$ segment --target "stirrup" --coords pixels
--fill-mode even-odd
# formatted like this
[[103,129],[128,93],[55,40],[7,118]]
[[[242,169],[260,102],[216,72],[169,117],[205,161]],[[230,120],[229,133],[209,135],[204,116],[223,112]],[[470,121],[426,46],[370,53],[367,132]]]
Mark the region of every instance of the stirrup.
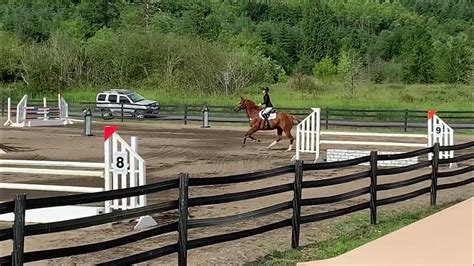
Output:
[[267,120],[265,120],[264,125],[264,129],[269,129],[270,127],[269,121]]

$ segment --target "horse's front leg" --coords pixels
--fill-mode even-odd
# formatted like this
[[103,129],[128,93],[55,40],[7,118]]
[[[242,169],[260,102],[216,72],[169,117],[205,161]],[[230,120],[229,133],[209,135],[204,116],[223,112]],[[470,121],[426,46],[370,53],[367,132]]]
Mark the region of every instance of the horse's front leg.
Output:
[[252,133],[253,135],[257,130],[258,132],[258,128],[250,128],[245,135],[242,142],[242,146],[245,146],[246,142],[246,140],[248,137],[252,139],[255,139],[252,137]]
[[256,142],[260,142],[261,140],[257,138],[252,136],[253,135],[249,135],[249,137],[252,141]]

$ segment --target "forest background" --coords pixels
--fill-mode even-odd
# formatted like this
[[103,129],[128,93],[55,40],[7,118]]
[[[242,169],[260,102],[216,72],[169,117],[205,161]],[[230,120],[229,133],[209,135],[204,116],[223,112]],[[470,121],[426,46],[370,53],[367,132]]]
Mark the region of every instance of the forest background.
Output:
[[470,0],[356,0],[274,1],[205,1],[159,0],[2,0],[0,7],[0,89],[4,95],[52,95],[58,92],[65,94],[67,99],[94,101],[97,92],[104,89],[129,88],[163,103],[235,104],[240,94],[260,101],[261,86],[271,87],[272,99],[277,107],[302,107],[415,108],[431,108],[455,110],[473,110],[474,78],[474,26],[473,22],[474,6]]

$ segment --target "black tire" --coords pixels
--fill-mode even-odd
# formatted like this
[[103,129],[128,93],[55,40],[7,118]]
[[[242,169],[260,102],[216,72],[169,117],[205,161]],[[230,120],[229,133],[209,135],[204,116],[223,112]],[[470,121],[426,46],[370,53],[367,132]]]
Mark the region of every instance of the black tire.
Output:
[[141,120],[145,119],[145,115],[144,111],[140,110],[136,110],[134,113],[134,117],[139,120]]
[[113,119],[113,114],[110,110],[106,109],[102,109],[101,111],[101,115],[104,120],[108,120]]

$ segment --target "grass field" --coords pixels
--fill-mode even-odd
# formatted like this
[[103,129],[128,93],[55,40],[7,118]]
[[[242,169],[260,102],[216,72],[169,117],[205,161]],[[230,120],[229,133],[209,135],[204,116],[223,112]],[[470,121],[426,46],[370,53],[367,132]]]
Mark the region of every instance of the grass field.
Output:
[[342,220],[326,229],[325,235],[330,236],[328,239],[317,241],[298,249],[283,251],[273,251],[271,254],[256,261],[244,264],[246,266],[269,265],[294,265],[298,262],[326,259],[337,256],[356,248],[396,230],[419,220],[450,206],[456,204],[453,203],[436,207],[415,209],[410,211],[382,211],[378,213],[378,225],[370,225],[369,214],[356,214]]
[[[423,85],[417,84],[410,85],[394,84],[362,84],[357,88],[355,97],[350,97],[341,83],[334,82],[329,84],[320,84],[316,90],[310,92],[306,91],[296,91],[292,89],[285,83],[270,85],[272,101],[276,107],[321,107],[344,108],[383,109],[417,109],[424,110],[428,109],[447,110],[474,110],[473,100],[474,96],[474,86],[470,85],[442,84]],[[256,86],[245,88],[240,92],[230,96],[205,94],[201,92],[193,91],[168,90],[163,88],[141,87],[130,87],[146,97],[157,100],[163,104],[184,104],[235,105],[240,96],[251,98],[255,101],[261,101],[261,89]],[[96,93],[100,91],[102,87],[69,89],[64,93],[67,101],[94,101]],[[10,95],[9,89],[3,89],[5,95]],[[16,90],[17,97],[23,93]],[[49,96],[54,99],[54,92]]]

